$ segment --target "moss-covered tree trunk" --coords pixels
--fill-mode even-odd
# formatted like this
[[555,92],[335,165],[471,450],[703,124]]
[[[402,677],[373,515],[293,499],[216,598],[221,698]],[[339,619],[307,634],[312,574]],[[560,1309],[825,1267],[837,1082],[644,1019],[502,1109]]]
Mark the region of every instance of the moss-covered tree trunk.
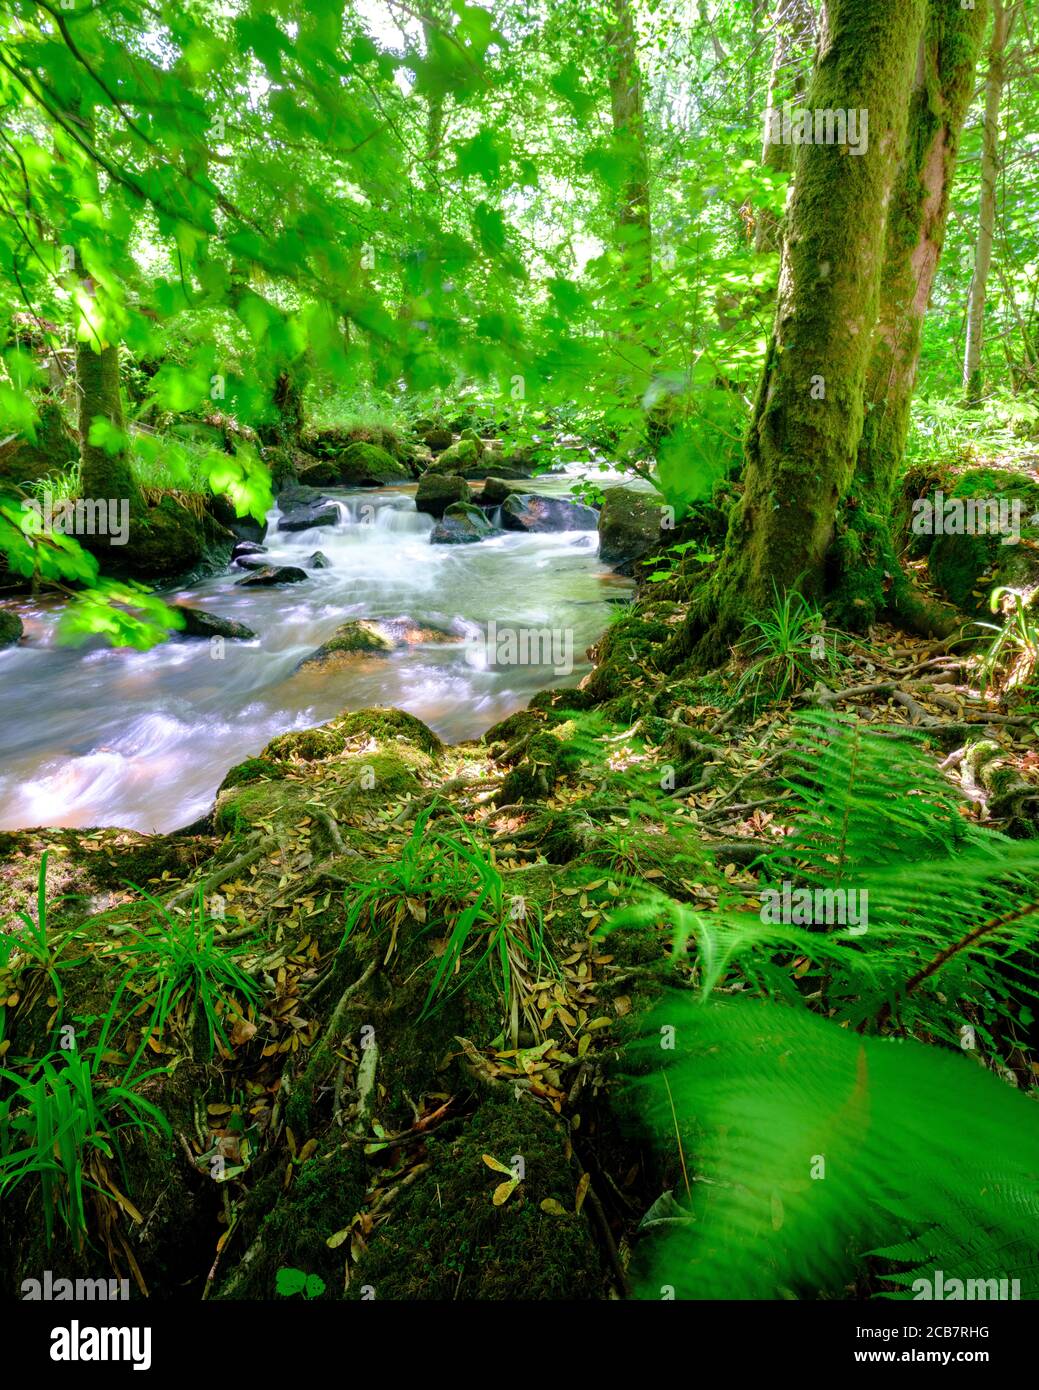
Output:
[[862,428],[865,387],[879,305],[888,206],[905,142],[910,92],[927,11],[927,0],[832,0],[808,101],[811,111],[868,112],[865,143],[859,126],[859,153],[837,143],[802,143],[798,148],[781,269],[776,319],[747,440],[742,496],[731,519],[726,543],[707,603],[693,606],[688,638],[717,655],[720,639],[751,609],[763,610],[773,597],[773,585],[822,594],[839,505],[851,482]]
[[[77,344],[77,384],[79,395],[79,425],[81,464],[81,495],[87,499],[112,501],[125,499],[129,503],[131,516],[140,511],[142,502],[131,468],[128,448],[125,443],[126,428],[120,389],[118,345],[88,341]],[[125,442],[118,446],[119,435]]]
[[984,313],[994,237],[996,180],[998,171],[998,123],[1005,77],[1006,49],[1015,14],[1015,4],[1006,5],[1000,0],[993,0],[993,26],[988,55],[988,65],[986,78],[979,220],[974,272],[969,297],[963,385],[968,400],[973,403],[979,402],[983,391],[981,364]]
[[[814,16],[809,0],[777,0],[771,18],[773,46],[766,113],[781,110],[785,102],[795,104],[802,98],[809,75],[815,24]],[[760,253],[774,252],[781,247],[781,220],[769,209],[762,209],[755,230],[755,250]],[[794,147],[770,139],[767,124],[762,147],[761,163],[763,167],[780,172],[789,172],[792,167]]]
[[921,41],[910,106],[904,158],[890,203],[879,306],[865,388],[865,411],[853,483],[843,511],[843,531],[838,548],[842,572],[837,605],[859,609],[860,626],[888,606],[905,608],[914,603],[894,553],[890,525],[909,424],[911,402],[919,363],[922,327],[943,245],[961,130],[974,90],[974,78],[985,25],[986,0],[979,0],[973,10],[949,5],[946,0],[929,0],[926,29]]
[[278,417],[272,433],[275,442],[281,445],[296,448],[300,447],[305,422],[303,398],[307,373],[303,361],[297,361],[279,372],[275,380],[273,392],[273,403]]
[[641,301],[641,291],[651,283],[652,275],[649,169],[643,112],[641,80],[634,21],[630,0],[611,0],[612,24],[606,39],[609,62],[609,81],[614,142],[624,169],[616,213],[617,237],[625,285],[631,290],[636,307]]

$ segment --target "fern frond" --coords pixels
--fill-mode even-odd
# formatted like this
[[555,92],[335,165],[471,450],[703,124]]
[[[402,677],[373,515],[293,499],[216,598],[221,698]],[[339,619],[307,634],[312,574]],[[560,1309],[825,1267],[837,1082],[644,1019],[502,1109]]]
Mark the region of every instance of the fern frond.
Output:
[[680,993],[661,1006],[640,1052],[648,1073],[631,1083],[636,1104],[662,1148],[675,1143],[668,1080],[693,1177],[693,1220],[666,1222],[664,1235],[651,1237],[641,1291],[652,1298],[669,1286],[683,1299],[841,1296],[868,1272],[868,1257],[915,1265],[884,1277],[892,1297],[919,1279],[1019,1280],[1021,1298],[1039,1297],[1039,1106],[961,1054],[907,1040],[865,1038],[800,1008],[750,1001],[703,1001]]

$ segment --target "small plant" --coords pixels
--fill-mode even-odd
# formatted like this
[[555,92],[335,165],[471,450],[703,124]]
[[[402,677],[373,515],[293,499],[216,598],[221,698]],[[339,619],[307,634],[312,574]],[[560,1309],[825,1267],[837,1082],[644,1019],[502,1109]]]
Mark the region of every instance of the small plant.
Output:
[[698,541],[693,540],[672,544],[661,556],[655,557],[659,567],[648,575],[649,582],[660,583],[673,577],[683,558],[688,552],[692,552],[691,558],[701,564],[712,563],[717,557],[716,552],[703,549]]
[[980,687],[983,694],[992,687],[1003,693],[1014,691],[1024,692],[1029,686],[1039,660],[1039,622],[1030,608],[1038,590],[1027,594],[1019,589],[1003,586],[994,589],[990,596],[990,612],[1004,614],[1003,626],[983,622],[976,625],[996,633],[980,659]]
[[[531,969],[536,980],[543,968],[556,975],[557,967],[545,943],[540,908],[523,897],[507,894],[501,873],[463,825],[461,839],[440,832],[436,838],[442,854],[445,850],[469,874],[470,890],[476,897],[456,917],[423,1006],[423,1016],[430,1011],[436,1000],[446,998],[483,967],[497,965],[498,982],[514,1047],[517,1043],[521,1010],[537,1037],[540,1026],[538,1015],[524,1006]],[[460,973],[463,959],[472,951],[476,958],[466,974],[452,990],[447,987],[451,975]]]
[[151,1015],[134,1061],[140,1055],[150,1036],[161,1031],[174,1014],[187,1010],[186,1033],[192,1038],[199,1023],[203,1024],[210,1058],[214,1052],[218,1037],[226,1052],[232,1051],[222,1021],[231,1013],[237,1014],[259,1002],[259,987],[237,964],[235,957],[248,950],[248,943],[225,944],[216,938],[216,919],[207,916],[201,888],[196,893],[187,919],[176,919],[163,904],[142,889],[132,885],[155,910],[154,930],[133,932],[136,942],[122,951],[140,961],[120,984],[106,1019],[103,1040],[114,1022],[121,994],[144,978],[147,985],[145,998],[151,1001]]
[[125,1085],[95,1086],[94,1067],[76,1052],[51,1054],[36,1064],[28,1077],[0,1068],[0,1079],[12,1089],[0,1103],[0,1196],[29,1179],[39,1179],[47,1244],[52,1244],[56,1220],[62,1223],[79,1248],[87,1232],[86,1195],[90,1189],[132,1213],[126,1198],[115,1188],[106,1164],[116,1158],[126,1179],[119,1133],[127,1128],[172,1133],[161,1111]]
[[317,1274],[307,1274],[303,1271],[292,1267],[283,1267],[278,1269],[276,1276],[276,1291],[280,1296],[291,1297],[300,1294],[307,1300],[320,1297],[326,1287],[325,1283]]
[[848,663],[837,647],[837,638],[846,636],[834,629],[827,629],[821,612],[794,588],[781,594],[774,584],[775,600],[765,614],[750,616],[748,634],[736,648],[737,652],[751,660],[737,684],[737,694],[751,698],[755,712],[762,698],[780,701],[817,679],[822,671],[831,677]]
[[[416,924],[418,939],[439,928],[446,933],[446,944],[437,962],[421,1014],[428,1015],[481,968],[497,963],[498,986],[513,1033],[517,1034],[519,1014],[524,1008],[521,982],[531,969],[557,971],[544,943],[540,912],[535,905],[507,894],[502,876],[461,820],[456,835],[428,827],[435,804],[421,812],[397,862],[381,871],[377,882],[365,886],[350,905],[341,945],[364,923],[379,937],[390,934],[384,960],[394,954],[400,929],[408,920]],[[453,988],[451,982],[472,952],[477,958]],[[531,1014],[532,1026],[537,1026],[536,1015]]]
[[19,911],[16,916],[22,926],[7,934],[0,934],[0,972],[8,970],[19,976],[25,968],[38,971],[37,982],[48,980],[61,1008],[63,993],[58,964],[61,948],[53,942],[49,924],[49,907],[47,893],[48,851],[44,851],[41,858],[37,882],[37,912],[35,920],[27,911]]

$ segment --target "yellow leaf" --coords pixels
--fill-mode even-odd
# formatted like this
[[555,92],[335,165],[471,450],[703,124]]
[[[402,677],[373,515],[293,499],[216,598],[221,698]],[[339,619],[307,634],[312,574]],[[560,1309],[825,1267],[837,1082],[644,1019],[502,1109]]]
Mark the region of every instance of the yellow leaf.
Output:
[[587,1030],[599,1029],[610,1026],[612,1020],[607,1016],[600,1016],[590,1021],[587,1025]]
[[582,1174],[577,1187],[575,1205],[575,1213],[579,1214],[581,1210],[590,1185],[590,1174],[586,1172]]
[[540,1204],[541,1210],[547,1214],[559,1217],[564,1217],[568,1215],[566,1210],[559,1201],[553,1198],[545,1198]]
[[516,1177],[512,1177],[511,1179],[498,1185],[494,1192],[492,1200],[495,1206],[501,1206],[506,1202],[519,1184],[520,1179]]
[[489,1154],[485,1153],[481,1156],[484,1163],[494,1171],[512,1176],[512,1170]]
[[338,1248],[347,1239],[350,1234],[351,1228],[347,1227],[336,1232],[326,1240],[326,1244],[329,1248],[334,1249]]

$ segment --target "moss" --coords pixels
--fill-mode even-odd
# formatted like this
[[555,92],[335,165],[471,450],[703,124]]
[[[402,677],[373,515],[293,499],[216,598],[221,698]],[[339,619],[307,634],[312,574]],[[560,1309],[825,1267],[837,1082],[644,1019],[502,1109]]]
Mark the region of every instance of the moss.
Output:
[[285,769],[272,760],[260,757],[247,759],[231,768],[225,776],[218,789],[218,794],[231,788],[260,780],[282,779],[286,774]]
[[393,708],[372,707],[340,716],[337,722],[339,729],[349,738],[363,733],[379,740],[394,739],[403,739],[414,744],[431,755],[439,754],[443,748],[441,740],[427,725],[407,712]]
[[[929,558],[929,573],[936,585],[962,610],[975,616],[981,616],[987,612],[989,591],[995,586],[1030,587],[1039,580],[1039,569],[1028,546],[1004,544],[999,534],[943,535],[933,537]],[[1021,536],[1029,542],[1039,538],[1039,529],[1030,524],[1030,517],[1039,513],[1039,486],[1027,475],[992,469],[974,469],[962,475],[946,496],[957,499],[1000,499],[1021,501]]]
[[325,724],[312,729],[291,732],[277,737],[266,746],[263,756],[278,761],[297,759],[316,761],[342,753],[349,739],[364,736],[380,741],[399,740],[410,742],[430,755],[438,754],[443,746],[437,735],[414,716],[393,708],[372,707],[343,714]]
[[[567,1157],[567,1136],[562,1123],[525,1097],[517,1099],[507,1087],[485,1100],[462,1134],[456,1137],[431,1136],[427,1146],[428,1172],[398,1195],[390,1221],[376,1234],[351,1281],[348,1298],[362,1298],[364,1285],[373,1289],[376,1299],[513,1301],[580,1300],[601,1297],[603,1281],[598,1252],[589,1230],[587,1212],[575,1215],[575,1176]],[[507,1202],[495,1207],[491,1196],[504,1177],[491,1171],[482,1160],[486,1152],[508,1166],[516,1156],[523,1160],[524,1178]],[[540,1208],[545,1199],[561,1205],[564,1215],[550,1215]]]
[[[325,1283],[324,1300],[340,1299],[343,1285],[344,1251],[328,1248],[328,1238],[348,1225],[363,1205],[367,1179],[360,1145],[320,1145],[317,1154],[292,1169],[291,1185],[286,1192],[283,1181],[291,1158],[286,1152],[252,1190],[246,1201],[232,1257],[225,1260],[225,1273],[216,1297],[268,1301],[277,1297],[277,1275],[279,1268],[294,1268],[320,1277]],[[242,1258],[248,1249],[253,1256],[247,1262]]]
[[438,473],[455,473],[463,475],[465,471],[475,468],[481,461],[481,446],[473,439],[461,439],[457,442],[450,445],[437,457],[432,469]]

